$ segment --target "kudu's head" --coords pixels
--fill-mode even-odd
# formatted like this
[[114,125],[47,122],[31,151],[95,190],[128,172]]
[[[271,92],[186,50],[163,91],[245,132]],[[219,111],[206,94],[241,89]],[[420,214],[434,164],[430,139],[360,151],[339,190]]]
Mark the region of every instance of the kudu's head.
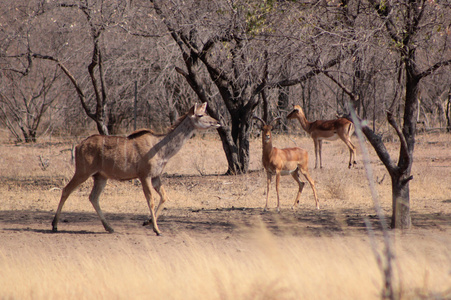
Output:
[[302,113],[303,115],[303,111],[302,108],[298,105],[293,105],[293,110],[287,115],[287,119],[295,119],[297,114]]
[[282,118],[280,117],[278,117],[274,119],[267,125],[265,121],[260,118],[256,116],[255,116],[252,118],[259,120],[262,124],[261,131],[262,129],[262,138],[263,144],[266,144],[271,143],[271,136],[272,138],[271,132],[274,123],[280,119]]
[[211,128],[218,128],[221,126],[218,120],[215,119],[206,114],[206,110],[207,104],[205,101],[203,104],[199,106],[196,104],[192,107],[188,113],[187,117],[191,120],[193,124],[196,129],[203,129],[205,130]]

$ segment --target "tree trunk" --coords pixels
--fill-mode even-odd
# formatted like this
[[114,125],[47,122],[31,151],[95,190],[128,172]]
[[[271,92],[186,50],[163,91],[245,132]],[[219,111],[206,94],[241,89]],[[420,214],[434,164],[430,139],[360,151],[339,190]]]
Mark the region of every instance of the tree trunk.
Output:
[[225,129],[223,128],[219,128],[218,131],[219,134],[222,142],[224,153],[225,153],[228,164],[228,169],[226,173],[226,175],[230,175],[239,174],[241,169],[241,165],[239,161],[239,157],[238,150],[231,138],[231,135],[227,133]]
[[[290,88],[288,87],[280,87],[279,89],[278,100],[277,104],[279,111],[288,111],[289,107],[289,96]],[[282,131],[287,132],[288,129],[287,126],[286,114],[283,114],[283,121],[281,125],[281,127]]]
[[412,160],[409,156],[406,147],[406,141],[395,121],[394,116],[389,112],[388,117],[389,123],[394,127],[401,141],[400,157],[397,166],[393,161],[380,136],[376,134],[366,125],[362,125],[362,121],[359,118],[359,126],[362,126],[362,131],[375,150],[379,158],[385,166],[390,175],[392,183],[392,219],[391,228],[408,229],[411,227],[410,205],[410,200],[409,183],[412,178],[410,174],[412,164]]
[[250,130],[250,122],[251,118],[247,118],[246,115],[251,114],[244,107],[238,112],[231,112],[231,133],[229,138],[226,129],[219,130],[219,131],[228,163],[228,169],[226,173],[228,175],[233,175],[247,173],[249,166],[249,156],[250,146],[249,142]]
[[390,174],[392,182],[392,206],[393,210],[391,224],[391,228],[409,229],[411,227],[410,204],[409,180],[405,180],[397,174]]
[[446,130],[448,133],[451,132],[451,88],[448,93],[447,102],[446,111],[446,115],[447,125]]
[[405,104],[403,120],[404,121],[401,139],[405,138],[405,144],[402,140],[398,164],[398,172],[392,172],[392,185],[393,205],[392,228],[408,229],[411,227],[410,204],[409,181],[412,179],[411,172],[415,142],[415,137],[417,120],[418,104],[419,79],[417,70],[413,63],[414,53],[412,52],[411,60],[405,63],[406,75],[406,87]]

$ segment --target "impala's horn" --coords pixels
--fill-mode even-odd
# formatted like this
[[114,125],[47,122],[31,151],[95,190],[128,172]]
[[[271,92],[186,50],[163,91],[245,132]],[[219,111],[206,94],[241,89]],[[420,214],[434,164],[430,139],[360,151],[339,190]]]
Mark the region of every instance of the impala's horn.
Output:
[[258,120],[264,125],[266,125],[266,122],[260,118],[254,115],[253,118]]
[[271,127],[276,121],[277,121],[281,119],[280,115],[279,117],[277,117],[270,122]]

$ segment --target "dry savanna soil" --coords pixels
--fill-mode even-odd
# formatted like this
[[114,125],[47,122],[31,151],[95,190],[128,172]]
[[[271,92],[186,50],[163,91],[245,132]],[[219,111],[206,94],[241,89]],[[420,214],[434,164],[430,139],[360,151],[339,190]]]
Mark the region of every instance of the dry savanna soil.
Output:
[[[369,153],[368,160],[380,206],[388,224],[391,214],[391,184],[389,176],[369,144],[352,139],[358,147],[356,168],[348,170],[347,165],[349,153],[342,141],[325,142],[323,146],[323,169],[313,169],[315,158],[312,139],[296,135],[274,135],[274,145],[280,147],[300,146],[308,151],[310,172],[317,188],[321,209],[316,210],[312,191],[309,185],[305,185],[299,205],[291,209],[298,188],[291,176],[282,177],[280,190],[281,212],[276,213],[276,193],[273,181],[270,192],[269,211],[263,212],[266,196],[266,176],[261,163],[261,143],[258,137],[251,140],[250,173],[236,176],[224,176],[228,166],[218,138],[213,132],[193,137],[168,164],[162,181],[169,198],[158,221],[162,236],[156,236],[149,226],[141,226],[150,216],[139,181],[109,181],[101,197],[100,204],[115,233],[110,234],[105,231],[88,198],[92,185],[91,179],[80,186],[68,199],[63,209],[57,233],[52,233],[51,224],[63,188],[73,175],[74,167],[71,162],[70,147],[81,139],[68,140],[49,138],[32,145],[16,145],[4,140],[0,145],[0,299],[104,298],[211,299],[379,299],[383,290],[383,272],[386,244],[383,238],[381,222],[375,210],[363,161],[365,150]],[[451,135],[437,134],[418,135],[410,186],[412,229],[404,232],[389,231],[389,244],[394,255],[392,283],[397,297],[404,299],[451,298]],[[386,141],[386,145],[394,160],[399,151],[397,142]]]

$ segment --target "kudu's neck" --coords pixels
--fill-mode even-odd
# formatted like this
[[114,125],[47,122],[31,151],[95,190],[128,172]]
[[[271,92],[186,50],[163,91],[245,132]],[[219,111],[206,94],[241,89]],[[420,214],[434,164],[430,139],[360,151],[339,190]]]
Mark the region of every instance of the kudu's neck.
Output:
[[194,124],[189,120],[189,116],[186,116],[183,120],[162,139],[158,144],[158,149],[157,149],[159,156],[166,160],[170,159],[173,156],[180,150],[185,143],[193,134],[195,130]]

